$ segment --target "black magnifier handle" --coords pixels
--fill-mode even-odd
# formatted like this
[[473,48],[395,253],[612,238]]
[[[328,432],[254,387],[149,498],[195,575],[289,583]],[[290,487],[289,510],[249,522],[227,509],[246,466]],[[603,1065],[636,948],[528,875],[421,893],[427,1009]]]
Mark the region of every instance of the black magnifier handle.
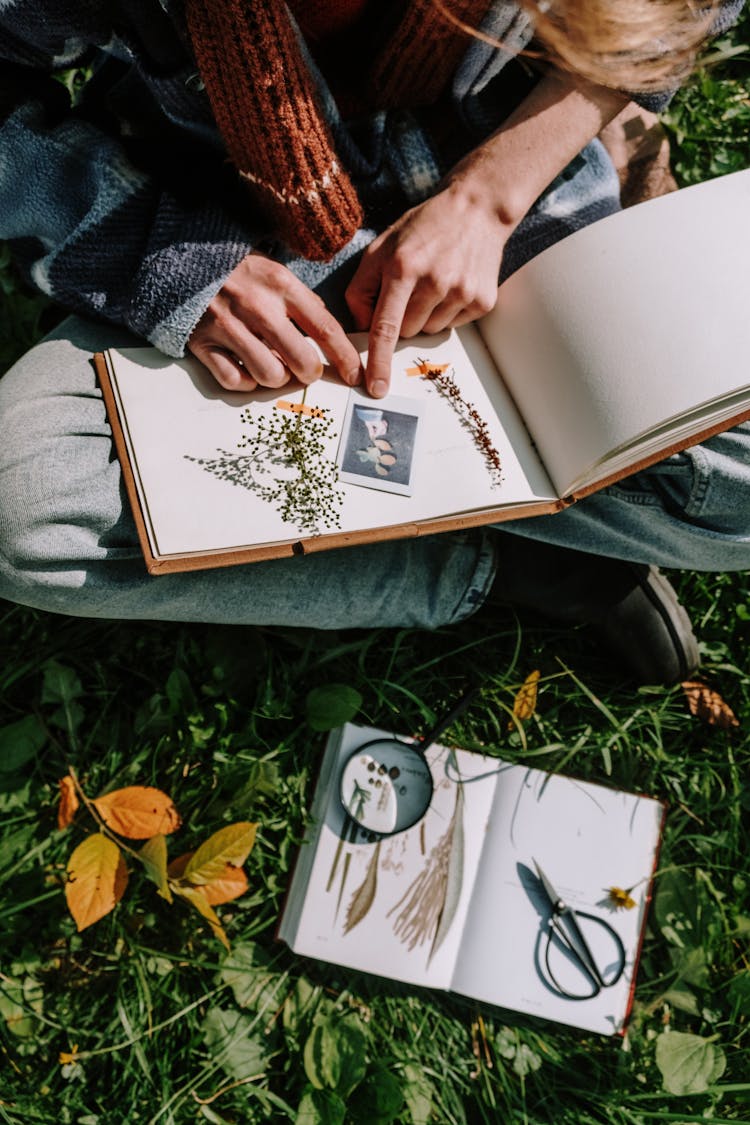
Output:
[[441,736],[474,700],[480,689],[481,683],[476,683],[462,696],[448,713],[440,720],[436,726],[421,739],[412,745],[422,754],[434,743],[439,740]]

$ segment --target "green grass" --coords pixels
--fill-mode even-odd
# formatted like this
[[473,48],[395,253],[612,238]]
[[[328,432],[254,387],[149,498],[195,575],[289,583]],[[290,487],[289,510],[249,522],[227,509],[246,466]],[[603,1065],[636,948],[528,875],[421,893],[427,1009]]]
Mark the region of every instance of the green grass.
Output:
[[[648,1125],[652,1122],[750,1122],[750,681],[745,664],[750,635],[750,598],[743,575],[674,575],[701,638],[706,678],[735,710],[741,726],[729,732],[705,726],[688,714],[679,689],[633,689],[612,679],[589,634],[553,629],[539,621],[483,613],[459,627],[428,634],[417,630],[334,633],[63,619],[4,603],[0,612],[0,1122],[93,1124],[294,1121],[309,1083],[304,1051],[316,1018],[341,1046],[356,1041],[373,1082],[405,1099],[394,1121],[542,1125]],[[306,695],[326,683],[345,683],[362,694],[360,720],[407,731],[423,730],[477,673],[486,677],[482,696],[454,728],[457,742],[501,756],[659,795],[670,803],[655,902],[643,952],[633,1020],[625,1043],[485,1010],[482,1035],[475,1006],[300,960],[274,941],[274,931],[310,800],[316,764],[325,738],[307,722]],[[224,823],[247,818],[259,821],[258,840],[248,862],[250,892],[219,911],[233,946],[255,957],[242,994],[222,981],[222,948],[188,910],[163,902],[137,870],[118,910],[79,935],[67,913],[62,887],[67,856],[89,828],[82,817],[64,834],[55,829],[57,781],[73,764],[90,794],[129,783],[157,785],[172,795],[185,820],[174,847],[185,851]],[[682,183],[750,163],[747,92],[748,55],[736,54],[697,79],[666,116]],[[670,1093],[656,1059],[666,1028],[697,1036],[706,1068],[697,1093]],[[38,335],[40,304],[24,292],[3,261],[2,348],[6,363]],[[535,667],[542,671],[538,710],[522,739],[507,729],[507,711],[523,678]],[[347,1123],[374,1120],[363,1112],[361,1088],[348,1099]],[[748,17],[732,38],[734,45],[750,42]],[[61,1065],[58,1054],[77,1048],[81,1060]],[[337,1121],[330,1107],[303,1121]]]

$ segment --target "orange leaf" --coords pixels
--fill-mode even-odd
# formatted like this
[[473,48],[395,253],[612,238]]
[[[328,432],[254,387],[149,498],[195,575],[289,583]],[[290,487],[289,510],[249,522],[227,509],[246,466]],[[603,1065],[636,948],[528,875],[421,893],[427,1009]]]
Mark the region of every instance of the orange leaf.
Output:
[[68,775],[59,780],[60,794],[60,800],[57,817],[57,825],[60,830],[67,828],[71,823],[79,806],[79,801],[72,776]]
[[[540,677],[540,670],[533,670],[526,678],[516,695],[513,707],[513,717],[520,722],[524,722],[531,718],[535,712],[538,692],[538,684]],[[508,725],[511,730],[515,724],[511,720]]]
[[144,839],[159,835],[168,835],[180,826],[181,819],[171,799],[160,790],[152,787],[132,786],[113,791],[95,799],[93,803],[99,814],[110,829],[129,839]]
[[[211,906],[217,906],[233,900],[245,893],[248,887],[248,879],[242,867],[227,862],[222,870],[208,882],[199,885],[194,888],[202,892]],[[182,877],[189,862],[195,853],[191,851],[171,861],[168,868],[169,879],[180,885],[174,888],[177,894],[186,886],[195,886],[188,880],[182,881]]]
[[73,852],[67,864],[68,881],[65,886],[66,902],[80,932],[110,912],[123,896],[128,880],[128,872],[119,848],[116,844],[101,833],[97,833],[86,838]]
[[187,864],[194,854],[194,850],[172,859],[168,865],[167,872],[169,878],[175,880],[181,879]]
[[739,722],[732,710],[717,691],[711,688],[706,684],[699,681],[686,681],[681,684],[690,713],[710,725],[723,729],[728,729],[739,726]]

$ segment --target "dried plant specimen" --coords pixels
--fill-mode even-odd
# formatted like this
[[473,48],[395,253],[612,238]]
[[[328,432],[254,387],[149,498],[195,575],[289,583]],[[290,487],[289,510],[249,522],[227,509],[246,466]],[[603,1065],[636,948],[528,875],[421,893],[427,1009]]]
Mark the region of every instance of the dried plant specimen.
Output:
[[458,784],[453,815],[446,831],[431,850],[425,865],[401,898],[388,913],[389,917],[399,910],[394,923],[394,932],[411,952],[416,946],[431,942],[429,958],[437,952],[453,922],[462,886],[464,842],[463,825],[463,788]]
[[240,421],[249,429],[237,447],[247,451],[239,454],[220,449],[216,458],[189,458],[217,477],[252,491],[263,500],[274,505],[283,520],[310,534],[319,534],[323,528],[339,528],[343,498],[337,463],[326,455],[326,448],[335,436],[332,420],[322,411],[304,406],[304,400],[301,408],[276,411],[269,417],[255,415],[251,410],[243,410]]
[[380,856],[381,842],[379,839],[370,857],[363,882],[354,892],[348,906],[344,927],[344,933],[347,933],[365,917],[374,902],[377,890],[377,873]]
[[448,400],[458,416],[463,426],[468,429],[475,444],[484,458],[494,485],[500,485],[502,481],[502,464],[500,455],[492,441],[488,425],[473,404],[464,399],[461,390],[455,380],[452,368],[448,370],[446,365],[431,365],[427,360],[417,359],[417,365],[423,377],[431,381],[438,391]]

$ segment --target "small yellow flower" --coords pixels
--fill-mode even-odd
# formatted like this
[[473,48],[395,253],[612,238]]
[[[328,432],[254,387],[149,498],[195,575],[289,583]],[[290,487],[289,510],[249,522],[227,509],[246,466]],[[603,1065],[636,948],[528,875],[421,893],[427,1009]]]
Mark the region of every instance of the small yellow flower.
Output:
[[609,903],[616,909],[632,909],[636,906],[636,902],[631,895],[633,888],[623,889],[616,886],[611,886],[607,891]]
[[78,1057],[78,1045],[74,1044],[71,1052],[60,1051],[59,1056],[59,1064],[62,1065],[76,1064]]

